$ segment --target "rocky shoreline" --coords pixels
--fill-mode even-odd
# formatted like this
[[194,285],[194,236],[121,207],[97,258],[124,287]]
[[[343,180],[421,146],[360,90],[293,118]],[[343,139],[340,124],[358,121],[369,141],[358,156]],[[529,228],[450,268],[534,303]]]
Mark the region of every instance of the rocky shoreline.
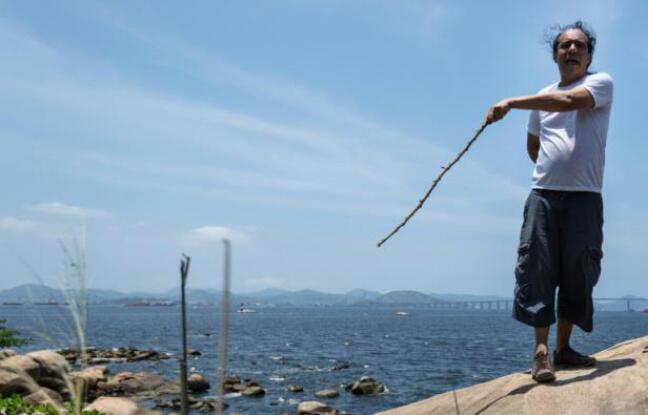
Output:
[[[10,349],[0,349],[0,397],[6,397],[16,394],[23,396],[26,402],[32,404],[49,404],[62,411],[65,403],[81,394],[87,410],[97,410],[103,413],[117,415],[129,415],[178,411],[181,404],[181,391],[179,379],[168,380],[156,373],[123,371],[112,373],[106,365],[124,363],[148,361],[157,362],[172,358],[171,354],[150,350],[140,350],[133,348],[122,348],[106,349],[88,348],[82,353],[73,349],[35,351],[21,355]],[[188,379],[189,405],[192,410],[200,412],[213,412],[229,405],[212,396],[203,396],[212,388],[207,379],[199,373],[191,373]],[[385,385],[369,377],[363,377],[356,381],[345,385],[339,389],[326,389],[313,392],[313,396],[322,399],[334,399],[344,392],[356,395],[377,395],[386,392]],[[256,380],[230,376],[224,382],[224,392],[252,399],[266,394],[264,387]],[[296,407],[295,413],[299,415],[320,414],[345,414],[323,402],[311,400],[290,399],[289,404]],[[285,390],[296,396],[303,396],[304,387],[290,383]],[[192,350],[191,355],[198,357],[202,353]],[[141,404],[156,410],[142,409]],[[340,366],[334,370],[341,370],[349,366]]]
[[[594,368],[571,370],[558,370],[558,380],[550,384],[537,384],[531,380],[528,374],[518,373],[499,378],[381,413],[387,415],[445,414],[450,413],[476,414],[561,413],[577,413],[600,414],[617,413],[643,415],[648,413],[648,336],[620,343],[596,354],[598,362]],[[29,404],[49,403],[63,412],[64,404],[80,391],[86,403],[85,409],[113,415],[136,415],[177,413],[181,407],[179,379],[166,379],[159,374],[150,372],[110,371],[107,365],[95,365],[81,368],[78,363],[84,360],[78,353],[68,350],[64,351],[44,350],[23,354],[7,349],[0,349],[0,398],[18,394]],[[344,393],[373,396],[388,392],[385,385],[369,377],[363,377],[353,382],[334,388],[307,391],[299,384],[287,384],[283,390],[293,397],[287,400],[283,415],[338,415],[349,414],[330,405]],[[208,393],[214,389],[207,379],[199,373],[191,373],[188,379],[189,405],[192,412],[213,412],[229,406]],[[153,350],[122,349],[94,350],[84,355],[105,359],[115,359],[111,369],[128,364],[130,355],[135,359],[131,362],[159,361],[173,357]],[[224,383],[226,398],[239,395],[245,399],[256,399],[267,394],[263,385],[254,379],[229,376]]]
[[172,358],[170,354],[151,350],[141,350],[134,348],[125,348],[125,347],[109,349],[102,349],[87,347],[83,354],[77,349],[65,349],[55,350],[60,354],[71,364],[79,364],[85,359],[87,365],[97,365],[113,363],[122,363],[142,361],[158,361]]

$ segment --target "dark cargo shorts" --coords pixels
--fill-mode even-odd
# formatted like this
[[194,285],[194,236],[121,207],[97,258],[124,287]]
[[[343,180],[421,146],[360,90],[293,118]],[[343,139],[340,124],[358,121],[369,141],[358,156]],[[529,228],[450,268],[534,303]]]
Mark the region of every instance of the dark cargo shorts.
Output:
[[603,233],[603,208],[601,194],[592,192],[558,191],[533,189],[528,197],[524,210],[524,221],[521,232],[517,263],[515,271],[516,282],[513,315],[515,319],[535,327],[547,327],[555,322],[555,291],[558,287],[558,316],[575,324],[588,333],[592,331],[593,304],[592,291],[599,279],[601,268]]

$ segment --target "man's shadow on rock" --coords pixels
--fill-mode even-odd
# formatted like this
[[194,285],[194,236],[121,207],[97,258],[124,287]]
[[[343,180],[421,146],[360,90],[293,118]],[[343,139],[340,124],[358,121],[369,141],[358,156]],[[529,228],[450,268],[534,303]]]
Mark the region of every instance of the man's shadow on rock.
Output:
[[[557,387],[567,385],[572,383],[591,380],[608,374],[614,371],[622,368],[631,366],[637,363],[635,359],[625,358],[626,359],[606,360],[598,361],[592,372],[571,378],[558,380],[551,382],[542,383],[542,385],[550,387]],[[540,385],[540,383],[533,382],[519,387],[496,399],[489,403],[484,407],[475,412],[475,415],[483,413],[485,411],[501,399],[511,396],[527,393],[532,389]],[[589,368],[581,368],[579,369],[568,369],[558,370],[557,372],[563,371],[564,372],[578,370],[586,370]]]

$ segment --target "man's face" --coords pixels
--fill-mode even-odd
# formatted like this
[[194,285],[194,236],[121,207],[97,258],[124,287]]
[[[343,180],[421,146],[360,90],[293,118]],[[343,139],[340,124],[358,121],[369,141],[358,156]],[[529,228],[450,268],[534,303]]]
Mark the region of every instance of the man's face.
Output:
[[578,79],[586,73],[591,60],[591,55],[588,49],[588,38],[581,30],[575,29],[571,29],[566,31],[559,37],[558,42],[557,49],[554,55],[554,60],[558,65],[562,77],[570,79]]

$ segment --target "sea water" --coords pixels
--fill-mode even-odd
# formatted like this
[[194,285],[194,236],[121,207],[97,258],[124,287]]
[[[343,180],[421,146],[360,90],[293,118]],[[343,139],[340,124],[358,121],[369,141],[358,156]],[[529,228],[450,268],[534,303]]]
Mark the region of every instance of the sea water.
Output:
[[[226,413],[261,414],[296,413],[294,401],[312,400],[316,391],[331,388],[339,390],[339,398],[322,400],[339,409],[354,414],[370,414],[416,401],[457,388],[469,386],[511,373],[529,369],[533,344],[533,330],[513,320],[507,310],[438,310],[419,308],[326,307],[322,308],[264,308],[255,313],[232,313],[230,317],[228,374],[258,380],[268,393],[260,398],[231,396],[227,400],[230,406]],[[87,345],[101,348],[132,347],[171,353],[174,358],[157,362],[109,364],[110,371],[152,371],[171,379],[179,376],[180,324],[179,307],[132,307],[91,305],[88,310]],[[33,339],[32,343],[20,350],[67,347],[75,345],[72,319],[64,306],[0,306],[1,317],[8,320],[7,324]],[[600,312],[595,315],[595,330],[590,335],[575,329],[571,346],[584,353],[593,353],[624,340],[648,335],[648,313]],[[219,307],[188,307],[188,347],[200,351],[203,355],[189,358],[189,370],[203,373],[214,386],[216,381],[219,320]],[[341,387],[357,380],[365,374],[386,385],[387,392],[377,396],[354,396]],[[304,387],[303,393],[287,393],[286,386],[291,383]]]

